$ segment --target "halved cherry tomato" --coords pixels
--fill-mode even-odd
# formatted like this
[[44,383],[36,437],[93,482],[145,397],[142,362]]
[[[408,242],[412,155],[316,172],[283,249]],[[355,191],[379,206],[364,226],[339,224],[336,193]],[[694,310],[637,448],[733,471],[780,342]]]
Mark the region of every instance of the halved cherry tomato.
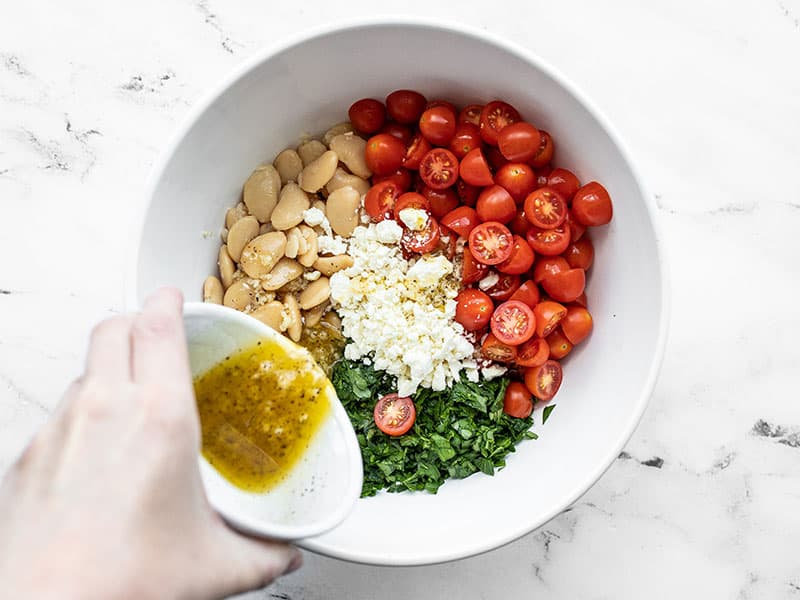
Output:
[[461,177],[465,183],[476,186],[485,186],[492,185],[493,181],[491,172],[481,149],[475,148],[464,156],[460,164],[460,169]]
[[487,162],[491,170],[495,172],[500,169],[509,162],[502,154],[497,147],[491,146],[484,149]]
[[419,133],[416,133],[407,147],[405,153],[402,163],[405,168],[415,170],[419,169],[422,159],[432,148],[431,143]]
[[548,360],[550,353],[549,345],[545,339],[538,337],[534,337],[529,340],[517,348],[516,365],[523,367],[536,367],[541,365]]
[[585,273],[583,269],[577,268],[571,268],[546,277],[542,282],[542,286],[549,296],[555,300],[561,302],[573,302],[583,293],[585,286]]
[[482,329],[488,325],[492,317],[494,306],[493,302],[487,294],[479,290],[471,288],[466,288],[459,293],[456,298],[456,306],[455,321],[459,323],[468,331],[476,331]]
[[494,179],[495,183],[502,186],[509,192],[516,203],[522,203],[527,196],[537,187],[535,170],[532,167],[524,163],[505,163],[496,173]]
[[531,192],[526,198],[524,204],[524,209],[526,217],[534,226],[544,229],[552,229],[563,224],[567,216],[567,212],[568,208],[566,203],[559,193],[551,188],[545,187]]
[[463,251],[462,282],[465,285],[469,285],[477,282],[485,277],[489,269],[488,265],[478,262],[473,256],[468,247],[465,247]]
[[407,192],[402,194],[396,199],[393,210],[393,217],[398,223],[402,223],[399,213],[403,210],[409,208],[419,209],[428,212],[430,211],[430,205],[427,199],[421,194],[414,192]]
[[564,257],[571,267],[587,270],[592,266],[594,253],[593,245],[588,237],[583,237],[579,240],[571,243],[567,248],[564,254]]
[[559,272],[567,270],[571,267],[564,258],[560,256],[555,256],[553,257],[539,257],[536,262],[533,273],[533,279],[536,283],[540,283],[546,278]]
[[480,125],[480,116],[484,105],[473,104],[467,106],[459,112],[458,121],[460,123],[469,123],[478,126]]
[[434,148],[427,153],[423,158],[419,168],[419,172],[422,179],[425,184],[434,189],[443,189],[455,184],[458,178],[459,168],[458,160],[453,153],[446,149],[442,148]]
[[547,186],[557,191],[568,204],[571,200],[580,186],[580,183],[576,175],[567,169],[559,168],[554,168],[547,178]]
[[401,167],[406,152],[406,148],[402,141],[390,134],[385,133],[381,133],[370,137],[366,144],[365,157],[366,163],[369,169],[375,174],[380,176],[392,173]]
[[409,431],[415,422],[416,414],[415,406],[410,397],[401,397],[396,393],[392,393],[381,397],[376,404],[374,410],[373,415],[375,423],[382,432],[393,437],[400,436]]
[[444,107],[450,110],[454,115],[458,115],[458,110],[452,102],[446,100],[440,99],[434,99],[427,102],[426,106],[426,110],[437,107]]
[[518,235],[514,235],[513,242],[512,251],[508,259],[495,267],[501,272],[509,274],[521,274],[526,272],[530,269],[534,262],[535,256],[533,251],[524,238]]
[[366,194],[364,204],[367,212],[374,222],[378,222],[388,218],[392,218],[394,206],[397,199],[402,192],[398,185],[392,180],[386,180],[371,187]]
[[469,246],[473,255],[478,261],[488,265],[495,265],[501,263],[509,257],[513,248],[513,235],[503,224],[493,221],[487,221],[475,227],[469,234]]
[[[462,178],[459,178],[455,186],[458,195],[462,203],[467,206],[474,207],[476,204],[478,196],[480,192],[480,188],[466,183]],[[463,160],[461,164],[463,165]]]
[[567,308],[557,302],[549,301],[542,301],[534,307],[533,311],[536,318],[536,334],[542,338],[546,338],[558,325],[567,313]]
[[593,327],[593,318],[587,309],[580,306],[572,305],[567,308],[567,314],[561,322],[561,329],[563,333],[570,342],[576,345],[585,339],[590,333]]
[[510,300],[499,305],[495,310],[491,318],[490,327],[492,332],[500,342],[511,345],[519,345],[528,340],[534,335],[536,327],[536,320],[533,312],[529,306],[522,302]]
[[457,126],[454,136],[447,147],[460,159],[472,150],[481,147],[482,142],[479,129],[477,126],[470,123],[462,123]]
[[562,332],[560,328],[552,332],[546,339],[549,349],[549,356],[554,359],[559,360],[565,357],[571,352],[573,345]]
[[594,181],[585,185],[578,190],[573,198],[572,207],[573,215],[577,221],[587,226],[594,226],[605,225],[611,221],[613,214],[613,209],[611,200],[608,192],[602,185]]
[[400,242],[402,247],[408,252],[422,254],[430,252],[437,247],[440,240],[441,233],[437,222],[433,217],[429,217],[425,228],[419,231],[415,231],[410,229],[404,229]]
[[361,133],[366,134],[372,134],[378,132],[384,124],[386,113],[386,108],[380,101],[369,98],[364,98],[353,103],[348,110],[348,116],[355,129]]
[[401,168],[396,171],[387,175],[380,176],[376,175],[373,175],[372,181],[374,185],[383,181],[394,181],[402,192],[408,191],[410,189],[412,181],[411,172],[405,168]]
[[560,387],[563,376],[563,372],[560,364],[554,360],[549,360],[540,366],[526,369],[524,373],[525,384],[529,391],[537,398],[542,401],[548,401],[554,397]]
[[497,138],[498,147],[503,156],[510,161],[526,161],[532,158],[537,154],[540,145],[541,137],[538,129],[529,123],[523,121],[508,125],[500,131]]
[[534,157],[528,161],[533,167],[543,167],[549,164],[553,157],[554,153],[554,145],[552,137],[549,133],[543,130],[539,130],[540,135],[541,137],[539,149]]
[[532,226],[525,216],[524,214],[524,210],[519,210],[511,222],[507,225],[514,234],[525,236]]
[[426,98],[421,94],[415,91],[409,90],[396,90],[388,95],[386,99],[386,105],[389,116],[399,123],[406,124],[410,124],[418,121],[426,106],[427,102]]
[[504,403],[503,408],[504,412],[510,416],[517,418],[525,418],[529,417],[533,409],[533,402],[531,393],[524,384],[515,381],[508,384],[504,397]]
[[497,339],[495,334],[489,333],[484,340],[481,346],[481,352],[484,358],[498,362],[513,362],[516,357],[517,353],[516,347],[505,344]]
[[574,304],[576,304],[582,307],[587,308],[588,302],[587,304],[587,299],[585,291],[575,300]]
[[575,219],[571,210],[567,214],[566,224],[567,223],[569,229],[571,242],[575,242],[581,239],[587,230],[586,226],[580,223]]
[[430,204],[430,209],[431,213],[435,218],[440,219],[459,206],[460,202],[457,194],[453,187],[446,188],[442,190],[438,190],[425,186],[422,191],[422,195],[426,197]]
[[406,146],[411,142],[413,135],[411,129],[405,125],[400,124],[393,121],[387,121],[381,129],[380,133],[387,133],[401,140]]
[[460,206],[447,213],[442,219],[442,224],[454,231],[462,237],[467,238],[475,227],[480,224],[480,220],[476,210],[468,206]]
[[510,299],[522,301],[530,307],[533,308],[540,302],[540,292],[538,287],[535,282],[530,280],[522,283],[518,289],[511,295]]
[[565,226],[561,225],[553,229],[543,229],[532,226],[526,235],[526,239],[536,253],[546,256],[554,256],[563,253],[566,249],[570,241],[569,232]]
[[436,146],[447,146],[455,135],[456,127],[456,114],[450,107],[442,105],[438,105],[426,109],[420,118],[419,123],[419,129],[423,136]]
[[505,224],[510,222],[517,214],[517,208],[514,200],[506,189],[498,185],[492,185],[487,187],[479,194],[476,206],[476,210],[479,216],[482,221],[496,221]]
[[491,145],[497,146],[499,132],[507,126],[522,120],[519,112],[511,105],[503,101],[495,100],[485,105],[481,113],[480,122],[481,135],[484,141]]
[[498,273],[499,278],[496,284],[485,291],[494,302],[503,302],[509,300],[513,295],[521,286],[521,276],[502,273]]

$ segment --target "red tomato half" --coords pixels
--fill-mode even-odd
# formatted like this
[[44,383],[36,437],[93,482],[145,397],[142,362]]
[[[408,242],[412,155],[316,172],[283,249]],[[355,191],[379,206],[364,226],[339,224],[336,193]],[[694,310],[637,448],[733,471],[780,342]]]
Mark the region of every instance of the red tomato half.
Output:
[[556,191],[569,203],[581,185],[576,175],[567,169],[559,168],[555,168],[549,175],[547,179],[547,186]]
[[545,229],[552,229],[563,224],[567,216],[567,204],[557,191],[551,188],[545,187],[531,192],[526,198],[524,204],[524,209],[526,217],[533,226]]
[[477,282],[485,277],[489,271],[489,267],[477,261],[468,248],[464,248],[463,253],[462,278],[462,283],[465,285],[469,285]]
[[558,360],[562,359],[570,353],[573,347],[573,345],[565,336],[560,329],[557,329],[546,338],[546,341],[549,347],[550,358]]
[[536,305],[533,310],[536,320],[536,334],[541,338],[546,338],[558,325],[567,313],[567,309],[562,305],[552,301],[543,301]]
[[453,187],[449,187],[442,190],[438,190],[425,186],[421,193],[429,201],[431,214],[436,218],[441,220],[447,214],[459,206],[459,198]]
[[587,226],[598,226],[607,224],[611,221],[613,214],[613,209],[611,200],[608,191],[600,184],[594,181],[585,185],[578,190],[573,198],[572,207],[573,215],[577,221]]
[[456,130],[456,115],[452,109],[448,106],[438,105],[426,109],[420,118],[419,123],[419,129],[423,136],[434,145],[439,146],[447,146],[454,137]]
[[402,247],[408,252],[423,254],[430,252],[436,248],[439,242],[441,235],[440,229],[437,222],[433,217],[429,217],[425,228],[419,231],[404,229],[400,242]]
[[399,123],[405,124],[409,124],[417,122],[425,109],[427,102],[426,98],[421,94],[415,91],[409,90],[397,90],[388,95],[386,99],[386,103],[387,111],[390,117]]
[[529,391],[537,398],[542,401],[548,401],[554,397],[560,387],[563,376],[561,365],[556,360],[549,360],[540,366],[526,369],[524,375],[525,384]]
[[501,130],[498,135],[497,141],[499,150],[506,159],[510,161],[526,161],[532,158],[537,154],[540,145],[541,137],[538,129],[529,123],[522,121],[509,125]]
[[532,395],[525,385],[519,382],[510,382],[505,393],[503,410],[507,415],[517,418],[525,418],[529,417],[533,409],[533,404]]
[[522,283],[518,289],[509,298],[513,300],[518,300],[523,302],[533,309],[540,300],[540,292],[538,287],[535,282],[530,280]]
[[520,287],[521,283],[521,279],[518,275],[514,275],[502,273],[498,273],[499,278],[497,283],[486,291],[490,298],[496,302],[503,302],[509,300]]
[[585,286],[585,272],[579,268],[571,268],[546,277],[542,282],[542,285],[549,296],[555,300],[561,302],[573,302],[583,293]]
[[540,130],[540,136],[541,136],[539,149],[534,157],[528,161],[533,167],[544,167],[549,164],[553,157],[554,153],[554,145],[552,137],[549,133],[543,130]]
[[375,423],[382,432],[393,437],[400,436],[408,432],[415,422],[416,414],[416,410],[413,401],[408,397],[401,397],[396,393],[392,393],[384,396],[379,399],[375,406],[373,414]]
[[456,308],[455,321],[459,323],[468,331],[476,331],[485,328],[489,323],[492,317],[494,306],[492,301],[486,293],[472,288],[468,288],[461,291],[456,298]]
[[419,172],[422,179],[425,184],[434,189],[443,189],[454,185],[458,179],[459,167],[458,159],[449,150],[442,148],[434,148],[427,153],[423,158],[419,167]]
[[514,200],[506,189],[498,185],[492,185],[487,187],[479,194],[476,206],[476,210],[478,215],[482,221],[496,221],[505,224],[510,222],[517,214],[517,208]]
[[568,229],[563,225],[551,229],[543,229],[532,226],[526,235],[526,239],[534,251],[538,254],[546,256],[554,256],[563,253],[566,249],[569,243],[570,238]]
[[466,107],[459,113],[458,120],[459,123],[469,123],[478,126],[480,125],[480,117],[483,109],[483,105],[473,104]]
[[384,124],[386,113],[385,106],[380,101],[369,98],[364,98],[353,103],[348,110],[348,116],[355,129],[361,133],[366,134],[372,134],[378,132]]
[[455,232],[462,237],[467,238],[471,232],[480,222],[479,216],[475,210],[468,206],[459,206],[446,214],[442,219],[442,224]]
[[404,192],[410,189],[412,181],[411,172],[403,167],[393,173],[381,176],[374,175],[372,179],[373,185],[381,182],[390,180],[396,183],[399,189]]
[[492,332],[500,342],[515,346],[527,341],[535,334],[536,322],[533,312],[529,306],[519,301],[510,300],[499,305],[495,310],[491,318],[490,326]]
[[564,254],[564,257],[571,267],[587,270],[592,266],[594,254],[593,245],[588,237],[583,237],[577,241],[572,242],[567,248]]
[[593,319],[587,308],[579,306],[572,305],[567,308],[567,314],[561,322],[561,330],[568,340],[573,344],[577,344],[584,340],[590,333],[593,327]]
[[406,146],[410,143],[413,136],[410,128],[404,125],[391,121],[387,121],[381,129],[381,133],[387,133],[401,140]]
[[523,367],[536,367],[541,365],[548,360],[550,351],[549,345],[546,340],[539,337],[534,337],[529,340],[517,348],[516,365]]
[[387,180],[372,186],[368,191],[365,197],[364,205],[367,212],[374,222],[378,222],[388,218],[392,218],[394,206],[397,199],[401,193],[399,186],[393,180]]
[[366,145],[365,158],[368,167],[373,174],[381,176],[391,174],[401,167],[406,153],[406,148],[402,141],[390,134],[384,133],[379,133],[368,140]]
[[480,120],[480,125],[481,135],[484,141],[491,145],[496,146],[498,142],[498,135],[505,127],[521,120],[520,114],[514,107],[507,103],[502,101],[497,100],[488,103],[482,110]]
[[493,361],[508,363],[513,362],[516,357],[517,353],[516,347],[505,344],[497,339],[494,334],[489,333],[484,340],[481,346],[481,354],[486,358]]
[[475,148],[464,156],[460,164],[460,168],[461,178],[468,184],[481,187],[493,184],[493,177],[482,151],[480,148]]
[[419,133],[416,133],[407,147],[405,153],[402,163],[405,168],[415,170],[419,169],[421,163],[423,158],[432,148],[431,143]]
[[488,265],[496,265],[506,260],[511,254],[513,247],[513,237],[511,233],[503,224],[493,221],[487,221],[475,227],[469,235],[469,246],[473,255],[478,261]]
[[532,167],[524,163],[506,163],[496,173],[494,179],[495,183],[502,186],[509,192],[516,203],[522,203],[525,199],[537,186],[536,174]]
[[479,129],[477,126],[470,123],[462,123],[457,126],[454,136],[450,142],[448,148],[455,154],[457,158],[461,159],[472,150],[481,147],[482,142]]
[[512,274],[521,274],[527,272],[533,264],[535,256],[533,251],[524,238],[515,234],[511,254],[507,260],[497,265],[497,269],[503,273]]
[[533,280],[537,283],[541,283],[544,279],[561,271],[569,270],[570,266],[564,258],[560,256],[556,256],[554,257],[540,257],[537,259],[533,274]]

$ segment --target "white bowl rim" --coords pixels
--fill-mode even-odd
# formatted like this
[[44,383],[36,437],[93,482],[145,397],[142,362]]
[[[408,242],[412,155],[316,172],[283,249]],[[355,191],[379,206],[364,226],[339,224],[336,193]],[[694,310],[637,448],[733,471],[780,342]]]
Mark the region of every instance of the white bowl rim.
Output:
[[136,283],[138,268],[139,242],[156,187],[177,147],[202,114],[229,88],[274,55],[313,39],[346,30],[388,26],[425,28],[458,34],[495,46],[532,64],[556,81],[567,91],[593,116],[615,145],[629,167],[642,196],[653,228],[661,285],[661,311],[656,348],[638,403],[599,467],[587,476],[543,517],[522,523],[515,533],[484,537],[480,541],[450,552],[427,553],[420,547],[420,554],[412,560],[402,557],[392,557],[390,552],[383,553],[379,559],[367,553],[342,551],[313,539],[302,540],[298,545],[306,549],[337,558],[359,563],[404,566],[435,564],[470,557],[501,547],[518,539],[547,523],[574,503],[593,486],[612,465],[640,422],[655,387],[666,349],[671,311],[671,286],[665,246],[662,238],[654,197],[645,184],[622,138],[608,119],[579,88],[558,69],[529,50],[490,32],[464,23],[418,16],[386,14],[366,17],[334,20],[324,25],[309,28],[262,47],[223,78],[200,98],[187,113],[151,168],[140,213],[133,220],[123,283],[124,306],[128,311],[138,306]]

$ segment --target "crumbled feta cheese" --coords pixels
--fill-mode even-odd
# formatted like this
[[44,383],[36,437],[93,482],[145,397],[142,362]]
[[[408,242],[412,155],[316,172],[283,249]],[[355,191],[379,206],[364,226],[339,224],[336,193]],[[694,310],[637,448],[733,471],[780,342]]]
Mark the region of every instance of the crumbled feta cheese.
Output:
[[318,250],[319,254],[340,255],[346,253],[348,248],[347,242],[340,236],[323,235],[317,238]]
[[504,374],[507,370],[507,368],[503,366],[495,364],[490,364],[490,365],[482,367],[480,371],[483,376],[486,380],[491,380],[496,378]]
[[303,212],[303,218],[306,224],[312,227],[316,226],[321,225],[326,218],[324,212],[318,208],[312,207]]
[[446,275],[453,272],[453,264],[443,256],[434,256],[436,257],[424,256],[421,258],[408,270],[407,275],[410,279],[416,280],[419,285],[424,288],[429,288],[437,285],[440,279]]
[[401,239],[403,231],[399,224],[392,219],[386,219],[376,224],[376,232],[379,241],[386,244],[391,244],[396,243]]
[[483,291],[485,291],[491,288],[498,283],[499,279],[498,273],[491,272],[483,278],[478,282],[478,288]]
[[406,227],[413,231],[422,231],[427,225],[429,217],[427,211],[417,208],[409,207],[400,211],[398,215],[400,219]]
[[303,277],[308,281],[314,281],[320,278],[322,272],[318,271],[314,270],[315,271],[308,271],[304,273]]
[[369,215],[367,214],[361,214],[360,217],[360,221],[361,223],[366,225],[366,224],[370,223],[371,219]]

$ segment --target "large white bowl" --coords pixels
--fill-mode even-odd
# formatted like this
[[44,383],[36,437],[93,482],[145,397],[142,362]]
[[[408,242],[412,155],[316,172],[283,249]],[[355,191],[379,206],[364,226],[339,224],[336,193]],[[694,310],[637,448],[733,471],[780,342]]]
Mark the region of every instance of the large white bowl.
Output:
[[397,19],[330,27],[290,39],[259,54],[225,80],[193,110],[155,168],[147,208],[129,272],[127,298],[133,304],[161,284],[178,285],[190,300],[200,298],[203,278],[214,271],[219,240],[217,236],[225,211],[239,199],[242,183],[257,164],[298,141],[302,133],[319,133],[345,117],[348,106],[365,95],[380,98],[396,88],[415,88],[432,98],[443,97],[463,104],[501,98],[514,104],[526,118],[555,135],[557,163],[573,170],[584,181],[598,179],[609,189],[616,209],[612,224],[593,233],[596,255],[587,290],[595,322],[594,334],[569,358],[556,409],[537,440],[522,443],[505,468],[492,478],[481,474],[445,484],[437,495],[422,493],[385,494],[359,501],[350,516],[338,527],[322,536],[302,542],[303,547],[329,555],[367,563],[399,565],[425,564],[468,556],[500,546],[544,524],[580,497],[614,461],[640,419],[653,388],[665,344],[668,316],[666,274],[654,221],[653,205],[628,155],[608,122],[564,77],[530,53],[481,31],[447,25]]

